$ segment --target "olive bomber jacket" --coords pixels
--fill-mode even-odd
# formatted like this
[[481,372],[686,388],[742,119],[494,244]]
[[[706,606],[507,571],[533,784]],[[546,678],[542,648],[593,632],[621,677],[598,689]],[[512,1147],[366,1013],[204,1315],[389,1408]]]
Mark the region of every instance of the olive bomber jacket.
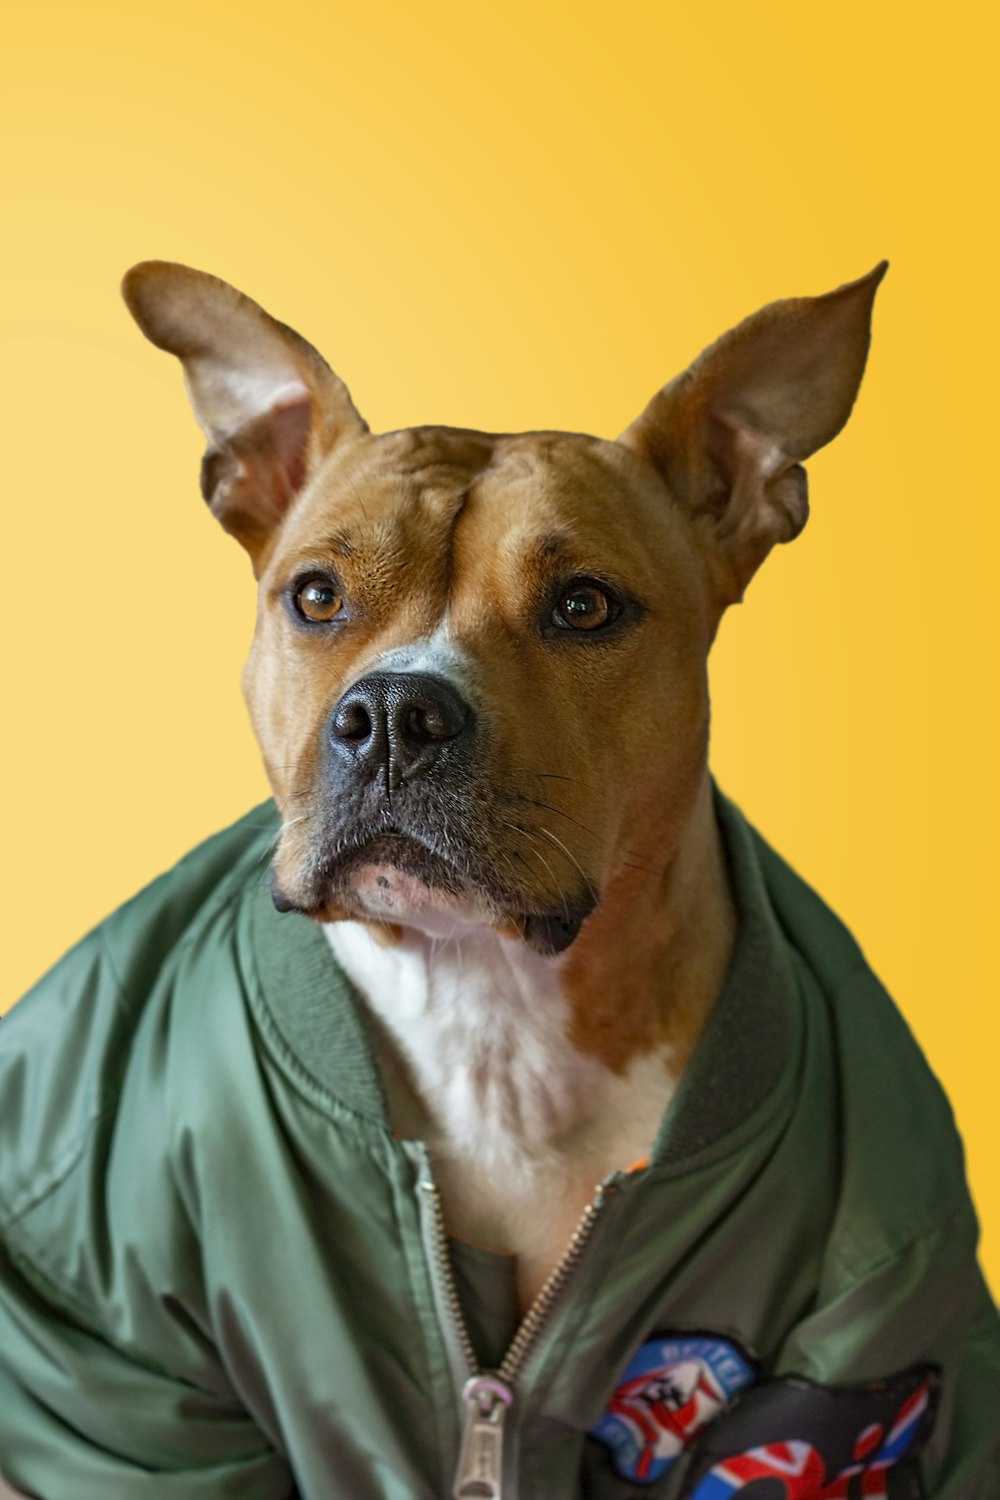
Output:
[[488,1311],[462,1302],[463,1248],[446,1240],[426,1147],[392,1134],[363,1011],[318,928],[299,914],[274,912],[266,874],[279,816],[270,801],[206,842],[94,929],[0,1022],[0,1471],[24,1493],[54,1500],[437,1500],[460,1492],[505,1500],[727,1500],[854,1500],[996,1500],[1000,1493],[1000,1321],[976,1262],[977,1225],[951,1110],[897,1010],[844,925],[712,783],[741,918],[726,984],[644,1166],[606,1178],[542,1315],[499,1367],[461,1395],[489,1340]]

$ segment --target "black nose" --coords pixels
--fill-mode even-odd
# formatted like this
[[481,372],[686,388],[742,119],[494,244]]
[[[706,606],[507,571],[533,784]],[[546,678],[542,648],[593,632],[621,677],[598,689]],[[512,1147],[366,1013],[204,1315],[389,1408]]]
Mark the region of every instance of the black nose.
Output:
[[443,745],[467,733],[472,723],[472,709],[446,679],[424,674],[375,672],[358,680],[342,697],[334,710],[329,731],[334,754],[372,777],[384,774],[390,789],[395,790],[403,780],[422,774],[436,759]]

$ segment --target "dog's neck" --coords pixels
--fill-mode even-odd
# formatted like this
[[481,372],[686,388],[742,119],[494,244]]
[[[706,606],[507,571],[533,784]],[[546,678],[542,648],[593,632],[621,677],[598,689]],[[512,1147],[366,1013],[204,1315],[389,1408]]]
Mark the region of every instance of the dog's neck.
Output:
[[475,1157],[486,1169],[517,1156],[537,1157],[554,1147],[584,1115],[600,1064],[577,1053],[567,1039],[568,1008],[559,981],[560,961],[539,957],[523,943],[479,926],[438,939],[407,927],[392,947],[381,947],[362,924],[329,924],[325,929],[338,960],[367,1002],[394,1127],[403,1136],[429,1135],[439,1150]]
[[[435,1157],[453,1233],[523,1252],[529,1248],[538,1195],[558,1191],[568,1202],[554,1240],[572,1223],[600,1177],[648,1153],[665,1108],[725,977],[737,925],[707,775],[690,819],[658,881],[627,876],[621,889],[612,882],[609,904],[592,915],[570,953],[557,958],[540,957],[524,943],[480,926],[441,940],[407,927],[394,945],[382,945],[362,922],[326,923],[325,931],[338,960],[367,1004],[393,1127],[401,1136],[425,1139]],[[589,1013],[579,1015],[582,973]]]

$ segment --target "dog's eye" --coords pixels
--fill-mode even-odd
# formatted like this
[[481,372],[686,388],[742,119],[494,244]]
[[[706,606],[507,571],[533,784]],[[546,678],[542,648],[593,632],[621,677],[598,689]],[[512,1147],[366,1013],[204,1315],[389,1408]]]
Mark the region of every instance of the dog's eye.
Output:
[[295,608],[302,617],[315,623],[326,623],[333,620],[343,609],[343,596],[341,590],[333,580],[321,577],[314,577],[301,584],[294,594]]
[[551,616],[552,623],[560,628],[586,632],[595,631],[613,622],[621,611],[617,602],[595,583],[581,581],[574,584],[562,593]]

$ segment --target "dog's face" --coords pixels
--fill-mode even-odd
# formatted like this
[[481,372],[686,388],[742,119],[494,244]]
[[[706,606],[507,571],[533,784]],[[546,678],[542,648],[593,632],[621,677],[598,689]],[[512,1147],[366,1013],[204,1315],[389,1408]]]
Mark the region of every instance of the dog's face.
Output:
[[258,620],[243,685],[283,825],[274,863],[275,902],[325,921],[347,916],[438,931],[484,923],[545,953],[565,950],[595,906],[656,875],[684,824],[705,771],[709,728],[706,658],[724,608],[737,601],[770,547],[799,533],[808,513],[802,460],[837,433],[848,416],[865,365],[872,300],[885,266],[825,297],[771,304],[720,340],[656,397],[617,442],[562,431],[499,435],[437,426],[372,435],[342,385],[311,346],[225,284],[187,268],[152,262],[135,267],[124,283],[127,302],[149,338],[181,357],[197,416],[210,439],[201,484],[214,513],[249,550],[259,579]]
[[246,696],[286,828],[274,870],[285,900],[315,914],[359,913],[396,920],[447,914],[524,933],[539,946],[561,945],[591,909],[615,861],[652,862],[662,844],[655,835],[674,797],[684,801],[704,760],[708,721],[704,666],[712,627],[703,570],[691,530],[664,497],[648,467],[622,445],[557,432],[506,437],[432,427],[358,439],[327,460],[289,515],[261,572],[258,626],[245,677]]

